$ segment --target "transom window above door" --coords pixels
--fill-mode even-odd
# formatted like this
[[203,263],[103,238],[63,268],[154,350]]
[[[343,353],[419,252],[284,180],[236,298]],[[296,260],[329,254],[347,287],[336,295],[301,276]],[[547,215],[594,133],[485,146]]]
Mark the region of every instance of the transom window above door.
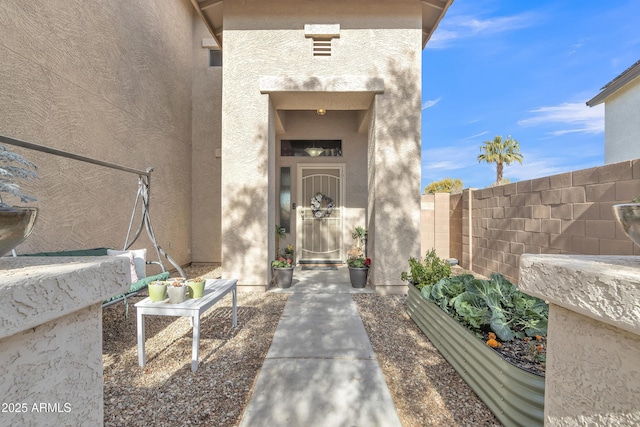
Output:
[[335,157],[342,157],[342,140],[283,140],[281,142],[281,156],[310,157],[320,157],[324,156]]

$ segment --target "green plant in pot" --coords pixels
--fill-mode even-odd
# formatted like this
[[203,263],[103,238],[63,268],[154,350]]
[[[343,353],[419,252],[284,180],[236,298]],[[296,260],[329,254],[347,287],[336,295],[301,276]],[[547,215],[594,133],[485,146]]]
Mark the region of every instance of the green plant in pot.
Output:
[[167,287],[167,281],[151,281],[148,286],[149,297],[152,302],[160,302],[166,299]]
[[195,299],[203,297],[205,284],[205,279],[198,277],[199,278],[190,279],[185,282],[188,287],[189,297]]
[[2,193],[19,198],[22,203],[36,202],[35,198],[22,193],[19,186],[16,182],[20,180],[27,180],[39,178],[36,172],[37,166],[20,155],[0,145],[0,257],[8,253],[27,238],[32,231],[37,217],[37,207],[19,207],[8,205],[2,197]]
[[188,288],[186,284],[183,280],[169,280],[167,287],[167,293],[169,300],[170,304],[177,304],[182,303],[186,300],[188,292]]
[[369,268],[371,264],[371,259],[363,257],[352,257],[347,260],[347,263],[349,270],[350,279],[352,287],[357,288],[363,288],[366,286]]
[[367,230],[360,226],[353,228],[352,237],[356,242],[347,253],[348,258],[362,257],[366,256],[366,246]]
[[287,259],[291,259],[293,261],[295,260],[294,255],[294,246],[290,244],[284,249],[284,253],[283,257]]
[[275,225],[275,244],[276,254],[279,254],[279,241],[286,238],[285,229],[279,225]]
[[292,283],[294,266],[292,260],[289,258],[285,258],[281,256],[277,259],[271,262],[273,273],[273,279],[277,287],[282,288],[289,288]]
[[621,226],[625,233],[636,245],[640,246],[640,196],[630,203],[624,204],[618,204],[613,206],[614,215],[616,219]]

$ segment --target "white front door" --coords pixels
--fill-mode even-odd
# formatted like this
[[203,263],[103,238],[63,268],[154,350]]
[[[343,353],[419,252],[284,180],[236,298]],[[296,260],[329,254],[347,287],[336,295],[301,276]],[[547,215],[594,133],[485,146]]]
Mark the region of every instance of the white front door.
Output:
[[299,164],[297,173],[298,181],[297,225],[296,229],[298,256],[298,262],[341,262],[343,258],[343,228],[344,202],[344,172],[345,166],[341,164]]

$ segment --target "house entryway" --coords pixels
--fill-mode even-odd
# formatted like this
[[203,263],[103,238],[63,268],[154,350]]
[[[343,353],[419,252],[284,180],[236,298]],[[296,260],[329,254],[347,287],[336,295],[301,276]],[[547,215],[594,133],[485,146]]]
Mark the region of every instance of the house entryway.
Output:
[[317,164],[298,164],[298,195],[296,236],[298,252],[298,263],[303,264],[341,264],[344,258],[343,239],[344,191],[344,183],[345,165],[332,163],[326,164]]

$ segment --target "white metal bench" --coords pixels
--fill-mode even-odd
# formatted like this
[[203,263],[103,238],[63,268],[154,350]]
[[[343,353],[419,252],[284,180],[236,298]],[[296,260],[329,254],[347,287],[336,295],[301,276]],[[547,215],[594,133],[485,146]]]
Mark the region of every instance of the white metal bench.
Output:
[[191,317],[193,329],[192,354],[192,361],[191,368],[194,373],[198,368],[198,356],[200,332],[200,316],[229,292],[232,292],[233,298],[232,321],[233,327],[237,326],[237,279],[206,279],[204,294],[202,298],[194,299],[189,299],[182,303],[178,304],[171,304],[167,300],[160,302],[152,302],[148,297],[135,304],[137,311],[137,333],[139,366],[144,366],[146,361],[145,354],[145,328],[144,315],[172,316],[187,316]]

